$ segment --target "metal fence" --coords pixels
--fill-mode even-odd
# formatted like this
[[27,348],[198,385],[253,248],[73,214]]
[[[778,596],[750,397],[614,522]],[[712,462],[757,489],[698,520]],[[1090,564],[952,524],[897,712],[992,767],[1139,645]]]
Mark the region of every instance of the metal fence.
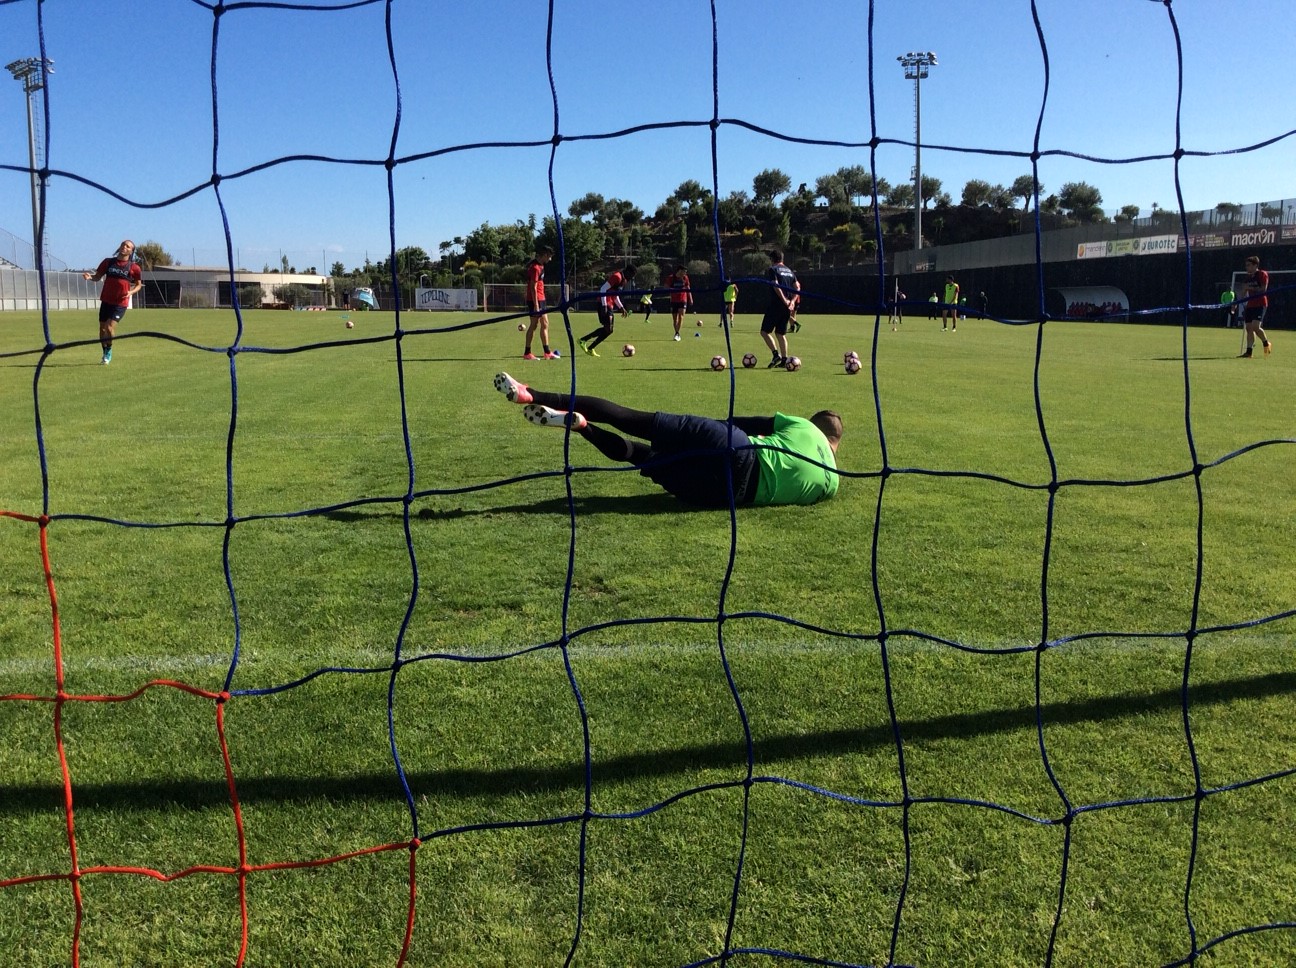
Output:
[[[0,268],[36,269],[35,249],[32,244],[4,229],[0,228]],[[47,270],[64,271],[70,269],[66,262],[51,255],[46,251],[45,264]]]
[[[45,287],[49,310],[98,308],[100,284],[86,280],[78,272],[50,272],[45,272]],[[0,311],[39,310],[42,306],[40,274],[34,270],[0,268]]]

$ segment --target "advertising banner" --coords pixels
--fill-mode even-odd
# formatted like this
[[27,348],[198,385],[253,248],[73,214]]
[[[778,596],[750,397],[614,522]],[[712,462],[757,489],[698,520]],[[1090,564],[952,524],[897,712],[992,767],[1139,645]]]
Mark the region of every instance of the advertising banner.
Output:
[[444,289],[418,288],[415,292],[416,300],[415,309],[423,310],[477,311],[478,307],[478,289]]

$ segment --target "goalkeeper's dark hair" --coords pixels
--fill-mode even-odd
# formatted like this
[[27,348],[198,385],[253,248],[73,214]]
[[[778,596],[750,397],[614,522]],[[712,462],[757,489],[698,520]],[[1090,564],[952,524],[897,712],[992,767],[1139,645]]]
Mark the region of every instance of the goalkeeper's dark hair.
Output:
[[837,412],[830,410],[823,410],[816,413],[810,418],[810,422],[816,426],[831,441],[840,441],[843,434],[843,425],[841,417]]

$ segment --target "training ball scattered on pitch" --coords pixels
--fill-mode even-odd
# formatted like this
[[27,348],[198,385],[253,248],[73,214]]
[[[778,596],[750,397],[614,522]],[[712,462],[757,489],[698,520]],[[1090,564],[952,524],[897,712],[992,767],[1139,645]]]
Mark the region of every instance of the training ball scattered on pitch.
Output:
[[696,321],[696,326],[699,328],[703,327],[704,323],[702,319],[698,318]]
[[636,349],[632,344],[626,343],[622,348],[622,354],[626,357],[631,357],[635,355]]
[[845,372],[849,375],[857,374],[862,369],[862,362],[856,357],[848,357],[845,363]]
[[858,353],[853,350],[849,350],[844,354],[843,361],[844,363],[848,363],[852,358],[858,360],[859,358]]
[[521,332],[525,330],[525,324],[519,322],[517,328],[519,332]]
[[350,329],[354,328],[354,324],[352,320],[347,320],[345,324],[346,328]]
[[801,362],[798,356],[790,356],[785,362],[784,366],[787,371],[792,372],[801,369]]
[[710,366],[713,371],[722,371],[726,369],[728,365],[727,361],[723,355],[715,355],[711,360]]
[[756,355],[752,353],[746,353],[742,359],[742,363],[745,368],[753,368],[757,366],[758,360]]

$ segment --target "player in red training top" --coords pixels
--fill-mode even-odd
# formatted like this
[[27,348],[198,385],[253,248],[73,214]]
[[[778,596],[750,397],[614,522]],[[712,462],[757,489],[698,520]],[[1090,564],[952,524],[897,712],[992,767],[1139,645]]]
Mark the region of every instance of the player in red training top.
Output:
[[1251,358],[1256,337],[1261,340],[1265,355],[1270,355],[1272,347],[1262,326],[1267,311],[1269,276],[1267,272],[1259,267],[1259,256],[1252,255],[1245,258],[1245,267],[1247,275],[1243,288],[1247,300],[1243,306],[1242,317],[1246,332],[1246,350],[1241,354],[1242,358]]
[[588,355],[597,356],[596,347],[614,331],[614,312],[619,310],[623,317],[628,315],[628,310],[622,303],[618,292],[628,283],[634,280],[637,268],[632,264],[609,274],[600,288],[598,307],[599,328],[581,338],[578,342],[579,347]]
[[527,299],[530,321],[526,330],[524,360],[534,360],[538,358],[532,353],[533,336],[539,328],[544,359],[554,359],[558,356],[551,351],[549,340],[549,324],[546,307],[544,276],[544,267],[552,258],[552,250],[546,247],[537,250],[536,257],[526,264],[527,282]]
[[106,365],[111,362],[113,341],[116,323],[123,318],[129,306],[131,296],[142,289],[141,269],[134,259],[135,245],[132,240],[123,240],[113,257],[101,261],[94,273],[84,272],[83,278],[90,281],[104,280],[101,292],[101,303],[99,315],[99,337],[102,349],[102,364]]
[[670,299],[672,318],[674,329],[674,341],[680,341],[682,325],[686,311],[694,303],[691,291],[691,281],[683,264],[676,264],[672,273],[666,280],[666,285],[670,290]]

